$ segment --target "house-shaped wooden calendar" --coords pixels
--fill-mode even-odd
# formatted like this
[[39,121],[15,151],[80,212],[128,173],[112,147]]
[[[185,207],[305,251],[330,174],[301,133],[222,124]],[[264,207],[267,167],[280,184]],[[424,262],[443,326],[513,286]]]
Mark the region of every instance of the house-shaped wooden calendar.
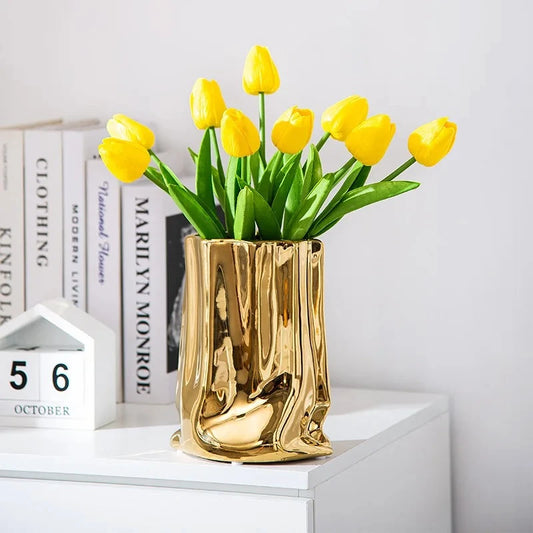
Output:
[[0,327],[0,425],[57,428],[95,429],[114,420],[116,415],[115,377],[117,352],[115,335],[113,331],[86,313],[64,300],[60,299],[38,304]]

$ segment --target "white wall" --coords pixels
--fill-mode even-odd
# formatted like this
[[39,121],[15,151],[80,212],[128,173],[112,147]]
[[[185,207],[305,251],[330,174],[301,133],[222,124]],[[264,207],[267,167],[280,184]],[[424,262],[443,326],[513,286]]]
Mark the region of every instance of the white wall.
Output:
[[[327,314],[332,382],[362,386],[444,392],[451,396],[453,417],[453,480],[456,532],[472,533],[533,531],[533,438],[532,285],[531,205],[533,181],[528,159],[531,151],[532,77],[531,1],[491,0],[377,0],[236,2],[208,0],[195,2],[122,0],[62,1],[0,1],[0,122],[7,123],[54,117],[77,118],[93,115],[104,118],[117,111],[157,124],[161,147],[176,146],[183,154],[182,170],[191,171],[184,147],[198,145],[200,137],[188,115],[188,94],[195,79],[201,75],[219,80],[228,104],[255,114],[257,101],[241,92],[240,77],[245,54],[253,43],[269,45],[283,79],[280,91],[267,100],[270,122],[289,105],[310,106],[319,114],[328,104],[355,92],[369,97],[371,113],[388,112],[397,123],[398,132],[390,152],[374,176],[379,177],[407,158],[405,144],[408,133],[420,123],[447,114],[460,125],[455,150],[435,169],[413,168],[406,176],[424,182],[419,190],[353,214],[327,236]],[[346,157],[342,146],[331,143],[323,150],[330,166]]]

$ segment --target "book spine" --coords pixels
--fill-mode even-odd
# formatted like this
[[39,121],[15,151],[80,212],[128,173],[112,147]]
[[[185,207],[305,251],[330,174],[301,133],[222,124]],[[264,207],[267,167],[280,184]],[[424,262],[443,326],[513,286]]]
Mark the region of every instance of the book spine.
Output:
[[117,346],[116,377],[117,381],[117,402],[123,402],[122,336],[122,287],[121,264],[121,183],[109,173],[101,160],[96,159],[87,161],[86,188],[87,212],[87,309],[88,313],[115,331]]
[[178,213],[177,208],[169,197],[163,194],[154,187],[134,186],[123,187],[123,302],[124,394],[126,402],[139,403],[170,403],[175,400],[176,370],[168,367],[167,324],[167,297],[166,222],[168,216]]
[[63,221],[62,182],[62,140],[60,131],[29,130],[24,133],[25,237],[26,248],[25,261],[26,287],[26,308],[31,307],[41,301],[63,296]]
[[23,164],[23,132],[15,130],[0,130],[0,277],[0,325],[23,312],[25,308],[24,279],[24,187]]
[[86,160],[96,156],[98,143],[104,132],[101,128],[82,131],[63,131],[63,258],[64,262],[63,281],[63,289],[64,297],[83,310],[87,310],[86,227],[85,177],[85,164]]

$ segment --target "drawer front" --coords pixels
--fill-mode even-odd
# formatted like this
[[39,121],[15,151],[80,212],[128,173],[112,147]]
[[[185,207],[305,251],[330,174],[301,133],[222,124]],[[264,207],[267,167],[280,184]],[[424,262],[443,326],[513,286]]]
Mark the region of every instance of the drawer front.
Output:
[[77,532],[156,532],[160,531],[212,533],[267,532],[307,533],[312,531],[312,499],[211,491],[96,483],[85,483],[41,480],[0,478],[0,526],[1,531]]

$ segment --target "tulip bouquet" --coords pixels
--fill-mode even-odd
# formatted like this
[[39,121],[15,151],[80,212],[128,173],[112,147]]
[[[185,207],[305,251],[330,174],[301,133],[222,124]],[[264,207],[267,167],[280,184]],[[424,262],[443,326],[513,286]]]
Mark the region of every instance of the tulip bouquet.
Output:
[[[106,124],[110,137],[103,140],[99,152],[108,169],[120,180],[130,183],[144,175],[170,195],[201,237],[207,239],[233,238],[243,240],[300,240],[314,238],[329,230],[349,212],[417,188],[420,183],[393,180],[415,162],[428,166],[434,165],[448,153],[455,139],[456,125],[445,118],[440,118],[418,128],[409,136],[408,147],[412,157],[379,182],[366,184],[371,170],[384,155],[395,133],[395,126],[387,115],[379,114],[368,118],[368,101],[361,96],[349,96],[323,111],[321,123],[324,133],[318,142],[310,145],[305,162],[301,154],[310,140],[313,129],[314,113],[310,110],[292,106],[278,118],[271,131],[272,144],[278,149],[268,161],[266,154],[265,96],[278,90],[280,83],[278,72],[267,48],[254,45],[246,59],[242,82],[245,93],[259,96],[259,128],[237,108],[227,108],[217,82],[200,79],[195,82],[190,98],[192,118],[197,128],[205,131],[198,153],[189,150],[196,166],[196,193],[187,188],[170,168],[152,151],[154,136],[149,128],[123,115],[116,115]],[[319,152],[330,137],[345,144],[350,157],[337,171],[323,172]],[[228,165],[223,165],[216,131],[219,127],[222,147],[229,156]],[[224,221],[219,220],[215,206],[216,198],[223,209]],[[156,162],[157,168],[149,166],[151,158]]]

